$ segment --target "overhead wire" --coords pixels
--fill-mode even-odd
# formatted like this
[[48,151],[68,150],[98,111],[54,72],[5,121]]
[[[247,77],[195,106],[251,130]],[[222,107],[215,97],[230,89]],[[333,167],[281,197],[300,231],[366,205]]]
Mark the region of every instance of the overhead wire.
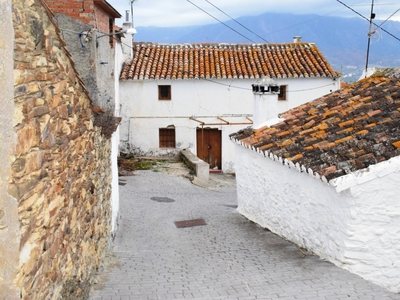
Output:
[[249,32],[253,34],[262,40],[267,43],[269,43],[270,42],[255,32],[251,29],[244,25],[236,19],[234,18],[230,15],[214,4],[211,1],[207,0],[203,0],[206,2],[222,13],[243,28]]
[[400,11],[400,8],[399,8],[393,13],[379,25],[379,29],[380,28],[388,21],[398,12]]
[[[251,88],[247,88],[225,83],[219,82],[209,78],[197,78],[198,80],[202,80],[213,83],[214,84],[227,87],[235,89],[252,91],[252,89]],[[329,84],[311,88],[295,90],[288,90],[287,92],[293,93],[294,92],[301,92],[306,91],[313,90],[326,87],[333,85],[332,83]],[[113,36],[113,38],[122,44],[130,48],[136,53],[136,49],[132,46],[123,42],[117,38]],[[64,31],[73,33],[80,34],[81,32],[64,29],[60,28],[61,31]],[[181,72],[182,74],[184,73],[189,74],[189,72]],[[98,31],[101,33],[103,32]]]
[[[201,78],[199,79],[203,80],[227,87],[232,88],[244,90],[248,90],[253,91],[251,90],[253,89],[249,88],[240,87],[215,81],[210,79],[205,78]],[[307,91],[314,90],[330,86],[334,85],[331,83],[329,84],[328,84],[311,88],[302,89],[294,90],[288,90],[287,92],[293,93],[294,92],[302,92]]]
[[[358,15],[362,18],[370,22],[370,20],[370,19],[366,17],[348,5],[340,0],[335,0],[338,2]],[[390,32],[383,28],[379,26],[376,22],[372,21],[371,23],[378,27],[379,28],[384,32],[386,33],[400,42],[400,38],[396,36]]]
[[189,3],[205,13],[206,14],[214,19],[223,25],[231,30],[244,38],[249,41],[253,43],[257,43],[255,41],[249,38],[235,29],[219,19],[201,7],[197,5],[190,0],[185,0]]

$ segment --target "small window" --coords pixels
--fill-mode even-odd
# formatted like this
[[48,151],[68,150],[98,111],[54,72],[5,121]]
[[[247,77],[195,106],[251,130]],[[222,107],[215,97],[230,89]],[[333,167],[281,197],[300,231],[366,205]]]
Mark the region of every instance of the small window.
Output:
[[159,131],[159,147],[162,148],[174,148],[176,147],[175,138],[175,128],[170,128],[160,128]]
[[171,85],[159,85],[158,88],[158,99],[161,100],[171,100]]
[[114,19],[110,18],[109,19],[109,32],[110,36],[109,37],[109,42],[112,49],[114,46],[114,40],[115,36],[113,35],[114,29]]
[[278,95],[278,100],[282,101],[287,100],[287,85],[281,85],[280,87],[280,91]]

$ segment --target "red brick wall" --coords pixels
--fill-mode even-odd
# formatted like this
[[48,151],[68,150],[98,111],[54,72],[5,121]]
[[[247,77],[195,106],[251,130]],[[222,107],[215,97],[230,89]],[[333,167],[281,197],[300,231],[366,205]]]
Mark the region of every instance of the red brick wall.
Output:
[[61,13],[71,17],[72,18],[79,20],[86,24],[89,24],[95,26],[95,6],[93,0],[44,0],[52,12],[55,14]]
[[109,15],[100,8],[96,6],[95,7],[95,15],[97,27],[100,32],[106,33],[110,33],[109,26],[109,19],[110,19]]

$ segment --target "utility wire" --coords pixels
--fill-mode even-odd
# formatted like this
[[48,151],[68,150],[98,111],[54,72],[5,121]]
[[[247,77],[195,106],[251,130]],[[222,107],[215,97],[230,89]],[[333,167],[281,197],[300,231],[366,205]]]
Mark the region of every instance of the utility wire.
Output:
[[400,11],[400,8],[398,9],[393,13],[385,20],[379,25],[379,29],[380,28],[390,19],[398,12]]
[[245,29],[249,32],[253,34],[262,40],[267,43],[269,43],[269,41],[264,38],[246,26],[242,24],[242,23],[235,19],[230,15],[228,14],[220,8],[218,7],[210,1],[208,0],[203,0],[208,3],[219,11],[221,12],[232,20],[240,26]]
[[253,43],[257,43],[255,41],[249,38],[238,31],[232,27],[228,25],[227,24],[216,17],[208,12],[204,9],[197,5],[191,1],[190,0],[186,0],[186,1],[194,6],[205,13],[211,17],[216,20],[223,25],[233,31],[247,40]]
[[[203,80],[208,82],[215,83],[213,84],[224,86],[230,88],[244,90],[252,91],[252,89],[233,85],[220,82],[211,79],[205,78],[198,78],[199,80]],[[313,90],[330,86],[333,84],[331,82],[331,84],[305,89],[293,90],[289,90],[286,92],[301,92],[306,91]],[[130,45],[123,42],[119,40],[115,37],[112,37],[116,40],[122,44],[130,48],[136,53],[136,49]],[[64,29],[59,30],[64,31],[72,33],[80,34],[81,32]],[[182,74],[189,74],[189,72],[179,72]],[[98,31],[101,33],[103,32]]]
[[[210,79],[205,78],[201,78],[199,79],[204,80],[216,84],[224,86],[231,88],[245,90],[253,91],[252,90],[251,88],[247,88],[236,86],[215,81]],[[330,86],[334,85],[331,83],[329,84],[328,84],[311,88],[294,90],[289,90],[287,91],[288,93],[301,92],[307,91],[314,90]]]
[[[369,22],[370,20],[366,17],[348,5],[340,0],[335,0],[338,2],[358,15],[362,18],[368,21]],[[391,36],[400,42],[400,38],[391,33],[374,22],[371,23],[373,24],[389,35]]]

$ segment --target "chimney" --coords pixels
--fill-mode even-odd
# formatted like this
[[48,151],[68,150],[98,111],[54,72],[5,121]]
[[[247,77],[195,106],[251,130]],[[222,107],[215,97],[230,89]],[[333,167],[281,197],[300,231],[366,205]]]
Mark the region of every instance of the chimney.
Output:
[[278,102],[279,87],[276,82],[269,78],[264,78],[264,79],[252,85],[253,95],[254,93],[253,112],[253,128],[256,129],[260,128],[266,125],[267,121],[277,117],[277,114],[274,108],[276,105],[277,100]]
[[[126,60],[131,59],[133,54],[132,49],[133,35],[129,34],[125,34],[121,39],[122,43],[122,49],[125,61]],[[126,9],[125,14],[125,20],[122,26],[123,30],[128,30],[133,28],[133,25],[130,19],[130,11]]]
[[125,13],[125,20],[123,24],[123,29],[128,29],[133,27],[132,24],[131,20],[130,19],[130,14],[129,10],[126,10]]
[[293,43],[301,43],[302,41],[302,37],[300,36],[294,36],[293,39]]

